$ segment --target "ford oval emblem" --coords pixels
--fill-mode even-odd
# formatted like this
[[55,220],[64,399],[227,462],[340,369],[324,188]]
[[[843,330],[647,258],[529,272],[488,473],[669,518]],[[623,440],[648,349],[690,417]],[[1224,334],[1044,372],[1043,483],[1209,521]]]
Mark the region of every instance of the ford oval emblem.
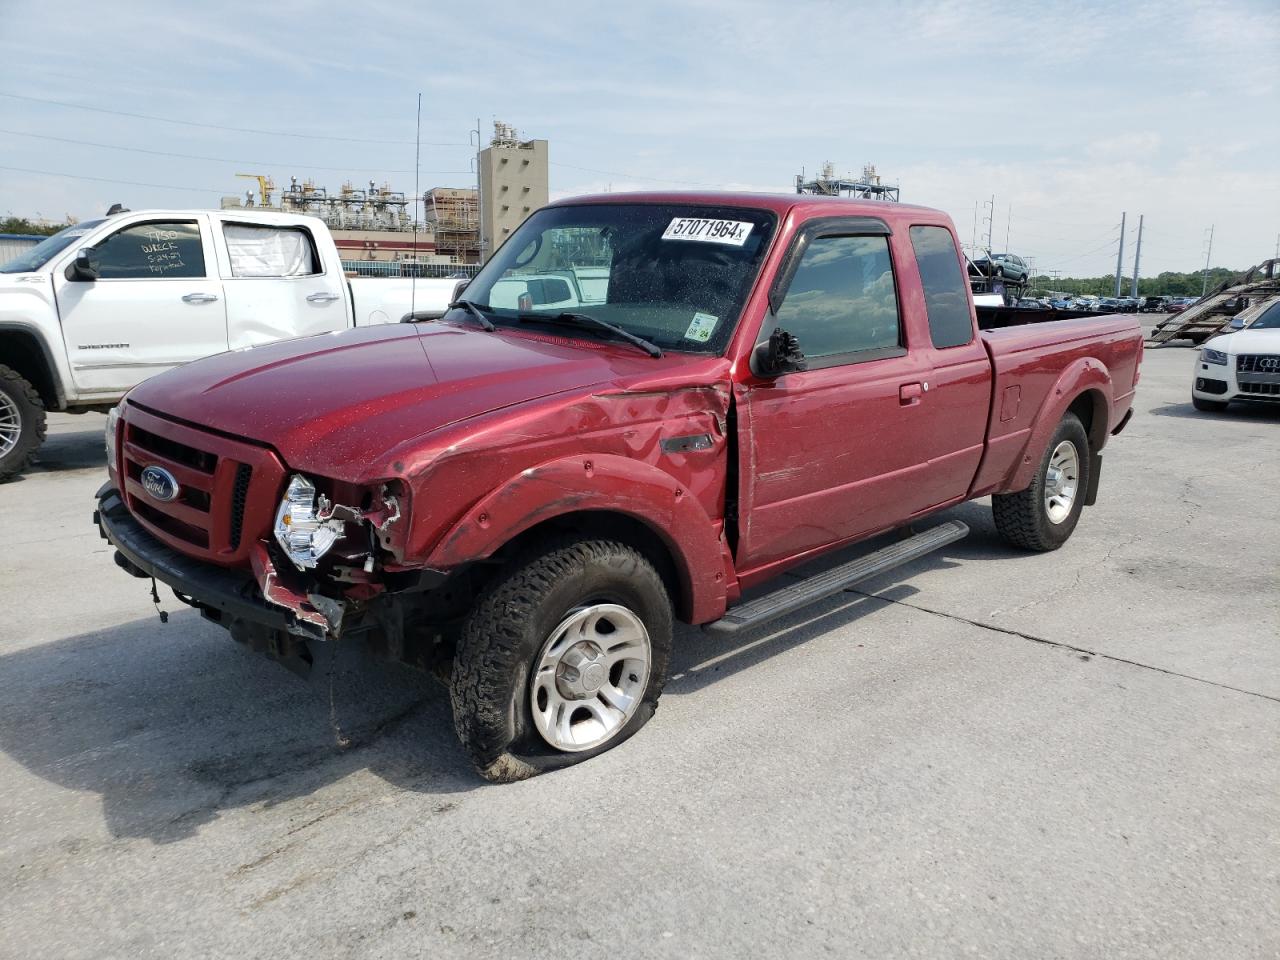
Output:
[[177,480],[171,472],[159,466],[151,465],[143,469],[141,475],[141,485],[148,495],[155,500],[163,502],[171,502],[177,498],[181,489]]

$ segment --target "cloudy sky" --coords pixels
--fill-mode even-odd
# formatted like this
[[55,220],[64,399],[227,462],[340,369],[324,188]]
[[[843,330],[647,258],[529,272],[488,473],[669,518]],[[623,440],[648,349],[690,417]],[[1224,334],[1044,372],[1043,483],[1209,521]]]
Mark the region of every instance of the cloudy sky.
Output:
[[1113,270],[1121,211],[1129,212],[1128,271],[1139,212],[1145,215],[1142,274],[1202,266],[1208,227],[1215,226],[1213,263],[1238,269],[1275,254],[1280,221],[1280,19],[1265,1],[1011,4],[684,0],[678,3],[410,2],[311,3],[222,0],[217,4],[0,0],[0,213],[51,218],[95,216],[117,199],[129,206],[216,206],[220,195],[244,192],[236,172],[269,173],[280,185],[294,175],[331,186],[374,178],[412,192],[416,95],[422,93],[421,187],[472,183],[470,131],[479,119],[487,138],[496,117],[551,143],[552,195],[672,187],[791,191],[795,174],[831,160],[842,173],[872,162],[908,201],[947,209],[965,242],[986,231],[984,202],[994,197],[993,247],[1035,257],[1039,268],[1084,276]]

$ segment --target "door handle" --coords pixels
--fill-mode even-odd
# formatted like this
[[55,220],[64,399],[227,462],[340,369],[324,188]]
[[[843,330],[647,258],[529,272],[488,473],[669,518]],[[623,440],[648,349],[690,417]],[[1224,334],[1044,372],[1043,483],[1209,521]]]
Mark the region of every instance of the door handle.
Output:
[[193,304],[214,302],[219,299],[216,295],[205,293],[193,293],[182,296],[184,302]]
[[340,299],[340,295],[324,292],[317,292],[307,296],[306,301],[314,303],[323,303],[332,302]]
[[915,405],[920,403],[925,389],[924,385],[919,382],[914,382],[901,385],[899,394],[900,400],[900,405]]

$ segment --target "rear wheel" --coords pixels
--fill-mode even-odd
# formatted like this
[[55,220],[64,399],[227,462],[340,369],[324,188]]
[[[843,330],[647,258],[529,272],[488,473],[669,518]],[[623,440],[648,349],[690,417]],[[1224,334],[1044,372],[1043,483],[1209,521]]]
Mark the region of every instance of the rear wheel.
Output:
[[1228,407],[1228,401],[1216,401],[1203,399],[1193,395],[1192,400],[1193,406],[1196,410],[1206,412],[1224,412]]
[[1069,539],[1079,520],[1089,479],[1089,460],[1088,439],[1080,420],[1069,412],[1059,424],[1049,442],[1033,481],[1027,489],[1013,494],[999,494],[992,497],[993,515],[998,532],[1008,541],[1021,548],[1043,552],[1057,549]]
[[16,371],[0,364],[0,483],[18,474],[26,467],[34,453],[46,437],[46,419],[44,405],[36,389]]
[[473,763],[485,778],[498,782],[517,780],[586,760],[627,740],[652,716],[667,675],[672,635],[672,607],[664,582],[650,562],[635,549],[609,540],[567,540],[522,557],[479,598],[464,624],[451,679],[451,696],[456,730]]

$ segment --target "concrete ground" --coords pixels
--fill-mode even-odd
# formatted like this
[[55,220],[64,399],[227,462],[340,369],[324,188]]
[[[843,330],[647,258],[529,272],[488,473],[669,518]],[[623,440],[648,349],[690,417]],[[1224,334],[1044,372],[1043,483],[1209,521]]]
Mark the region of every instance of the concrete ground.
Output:
[[1280,517],[1274,489],[1280,457],[1280,409],[1197,414],[1188,402],[1193,351],[1177,346],[1148,351],[1134,421],[1107,452],[1100,498],[1065,549],[1050,555],[1020,555],[997,539],[984,503],[952,511],[974,528],[971,537],[893,577],[731,643],[682,629],[672,677],[655,720],[627,745],[585,765],[516,785],[490,787],[474,777],[454,739],[443,688],[410,675],[366,674],[330,694],[245,651],[168,597],[169,624],[160,624],[143,583],[123,575],[89,523],[93,492],[103,479],[102,416],[56,416],[38,468],[0,490],[0,952],[4,957],[741,957],[746,956],[1236,958],[1280,955]]

